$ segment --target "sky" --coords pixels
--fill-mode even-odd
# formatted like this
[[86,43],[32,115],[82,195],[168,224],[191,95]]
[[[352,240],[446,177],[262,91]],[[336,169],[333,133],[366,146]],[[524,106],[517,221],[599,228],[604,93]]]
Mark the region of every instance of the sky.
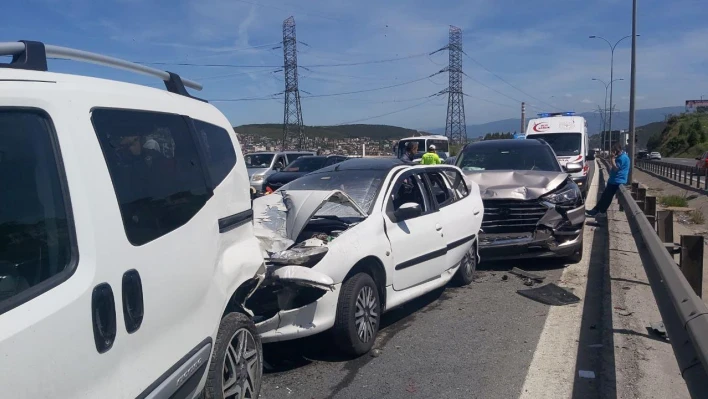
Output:
[[[519,117],[521,100],[527,103],[528,113],[572,110],[583,113],[605,105],[605,86],[592,78],[610,81],[610,44],[600,39],[589,39],[590,35],[602,36],[613,44],[631,33],[631,0],[530,0],[526,1],[496,0],[388,0],[28,0],[4,3],[0,37],[1,41],[32,40],[110,55],[171,71],[203,84],[204,90],[192,93],[215,104],[235,126],[254,123],[283,123],[283,85],[282,21],[291,16],[295,17],[303,123],[307,125],[332,125],[350,123],[387,124],[422,130],[446,126],[447,95],[434,95],[448,87],[448,73],[440,72],[449,63],[447,50],[429,54],[447,46],[450,24],[462,29],[465,115],[467,125]],[[636,109],[683,105],[686,99],[708,98],[708,9],[702,0],[638,0]],[[619,112],[629,109],[631,38],[620,41],[614,53],[614,79],[613,103]],[[97,66],[63,60],[50,60],[50,70],[126,81],[163,88],[162,83],[151,78]]]

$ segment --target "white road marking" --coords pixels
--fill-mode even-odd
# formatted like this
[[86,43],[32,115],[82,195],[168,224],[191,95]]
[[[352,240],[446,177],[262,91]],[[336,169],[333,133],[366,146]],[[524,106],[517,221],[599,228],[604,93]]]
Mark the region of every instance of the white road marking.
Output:
[[[574,294],[581,298],[581,302],[573,305],[550,307],[545,324],[538,343],[520,395],[520,399],[554,398],[565,399],[571,397],[574,385],[576,360],[580,330],[587,280],[591,249],[593,244],[593,230],[586,227],[584,231],[584,255],[582,261],[577,264],[568,266],[564,269],[559,286],[575,289]],[[596,204],[599,171],[596,166],[586,200],[586,209],[592,209]]]

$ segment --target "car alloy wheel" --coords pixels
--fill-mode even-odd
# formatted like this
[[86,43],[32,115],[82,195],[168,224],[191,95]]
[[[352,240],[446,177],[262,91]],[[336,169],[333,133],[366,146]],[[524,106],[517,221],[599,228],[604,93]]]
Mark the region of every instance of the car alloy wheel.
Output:
[[260,386],[260,382],[262,371],[261,359],[258,353],[258,347],[255,339],[251,332],[245,328],[240,328],[232,337],[229,342],[223,364],[223,376],[222,389],[224,399],[256,399],[256,389]]
[[368,343],[372,339],[373,339],[378,326],[379,318],[378,304],[375,296],[372,287],[364,285],[358,293],[356,302],[355,323],[359,339],[364,343]]

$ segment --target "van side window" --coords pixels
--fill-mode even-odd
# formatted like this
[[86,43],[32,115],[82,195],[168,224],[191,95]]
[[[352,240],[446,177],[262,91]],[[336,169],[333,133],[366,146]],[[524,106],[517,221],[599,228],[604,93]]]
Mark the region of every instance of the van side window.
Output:
[[204,151],[206,165],[211,178],[212,189],[219,185],[234,167],[236,162],[236,154],[234,149],[234,145],[228,132],[224,129],[218,126],[198,120],[194,120],[195,127]]
[[186,121],[182,116],[173,114],[119,109],[94,109],[91,118],[103,152],[118,202],[127,238],[132,245],[139,246],[165,235],[187,223],[204,205],[212,195],[206,184],[205,177],[194,140]]
[[41,288],[33,288],[61,274],[68,276],[72,259],[72,227],[69,217],[70,213],[63,188],[63,179],[52,141],[51,121],[43,114],[26,110],[2,109],[0,113],[0,314],[41,293]]

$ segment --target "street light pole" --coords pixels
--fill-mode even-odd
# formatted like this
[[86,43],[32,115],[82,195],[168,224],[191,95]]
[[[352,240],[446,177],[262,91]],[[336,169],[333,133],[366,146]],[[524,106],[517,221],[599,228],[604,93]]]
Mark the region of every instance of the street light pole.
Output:
[[636,38],[638,35],[636,34],[637,0],[633,0],[632,21],[632,36],[631,59],[631,73],[630,88],[629,121],[629,129],[630,133],[629,144],[629,152],[630,162],[628,176],[628,183],[633,183],[633,173],[635,157],[635,100],[636,78]]
[[[602,79],[592,78],[592,80],[597,81],[601,83],[605,86],[605,100],[604,104],[603,127],[603,135],[606,131],[607,118],[607,99],[608,87],[615,81],[621,81],[625,79],[621,78],[615,79],[609,83],[605,83]],[[607,145],[605,149],[609,152],[610,150],[610,138],[606,138],[604,141],[603,146]]]
[[612,82],[614,81],[613,76],[614,52],[618,44],[623,40],[632,37],[632,35],[626,36],[620,39],[613,45],[605,38],[600,36],[593,35],[588,37],[592,39],[596,38],[603,40],[607,43],[611,50],[611,59],[610,92],[610,105],[609,126],[608,126],[610,138],[610,144],[611,146],[612,128],[612,124],[613,102],[613,86]]

